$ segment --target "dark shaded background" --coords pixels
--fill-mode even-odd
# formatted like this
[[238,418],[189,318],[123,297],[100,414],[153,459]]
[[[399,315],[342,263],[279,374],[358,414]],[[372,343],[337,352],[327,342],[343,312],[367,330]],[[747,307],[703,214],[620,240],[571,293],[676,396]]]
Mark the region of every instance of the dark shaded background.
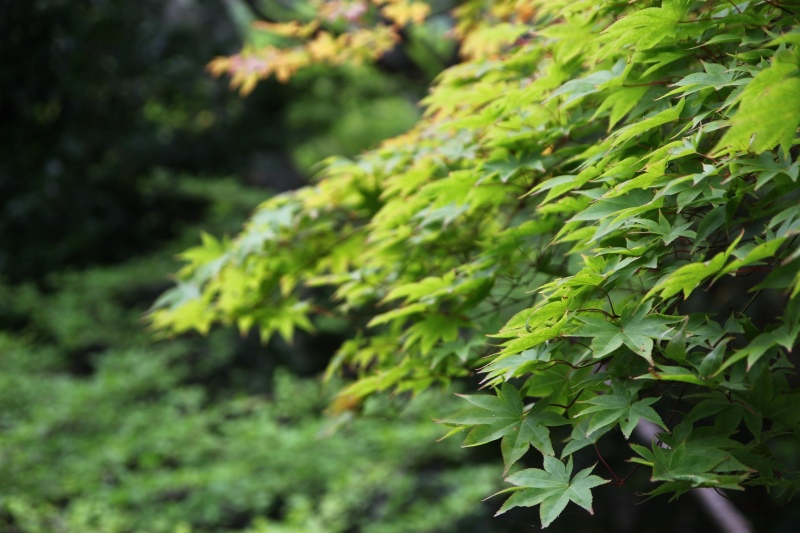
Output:
[[222,1],[191,2],[148,0],[125,2],[105,0],[0,1],[0,111],[4,126],[0,132],[0,273],[12,281],[38,278],[52,269],[116,261],[148,249],[155,243],[174,234],[174,220],[197,218],[203,210],[194,200],[178,195],[154,170],[211,175],[238,175],[282,191],[302,183],[281,152],[287,141],[282,116],[288,95],[287,87],[267,82],[248,100],[241,100],[221,83],[202,73],[203,64],[216,55],[234,52],[241,43]]

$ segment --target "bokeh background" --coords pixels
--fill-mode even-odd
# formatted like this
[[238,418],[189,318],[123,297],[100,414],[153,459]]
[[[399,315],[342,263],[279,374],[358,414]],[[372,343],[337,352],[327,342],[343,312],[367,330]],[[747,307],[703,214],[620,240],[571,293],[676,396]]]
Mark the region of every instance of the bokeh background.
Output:
[[[219,329],[208,336],[154,339],[143,317],[150,305],[170,284],[169,273],[179,267],[173,256],[198,242],[201,230],[216,235],[233,234],[252,208],[271,194],[302,186],[312,176],[315,163],[331,155],[351,156],[409,128],[421,113],[416,103],[435,74],[455,58],[455,45],[440,38],[449,28],[443,14],[413,50],[398,50],[376,66],[315,67],[296,76],[288,85],[266,80],[245,100],[203,70],[208,60],[239,51],[257,14],[244,0],[0,0],[0,353],[0,533],[393,532],[496,532],[538,530],[538,514],[521,508],[495,519],[498,500],[481,501],[502,487],[498,446],[462,450],[458,438],[436,443],[445,432],[431,421],[459,408],[452,389],[419,396],[372,398],[359,416],[328,417],[324,410],[338,384],[321,382],[320,373],[348,331],[348,323],[331,319],[314,335],[300,335],[291,346]],[[595,518],[573,507],[551,528],[555,531],[715,531],[717,526],[691,496],[672,504],[636,497],[633,491],[598,488]],[[604,451],[607,460],[625,470],[624,443]],[[259,2],[258,10],[281,9],[281,2]]]

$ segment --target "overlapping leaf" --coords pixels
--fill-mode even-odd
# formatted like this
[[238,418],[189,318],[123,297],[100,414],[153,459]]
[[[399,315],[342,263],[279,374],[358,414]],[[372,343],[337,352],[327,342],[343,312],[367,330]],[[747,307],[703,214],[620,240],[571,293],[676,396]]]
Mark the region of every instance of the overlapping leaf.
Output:
[[649,306],[641,306],[637,308],[625,308],[621,317],[610,319],[599,313],[579,317],[582,325],[570,333],[571,336],[590,338],[593,356],[598,359],[604,358],[615,350],[623,345],[652,364],[652,353],[655,339],[663,338],[672,328],[668,325],[678,322],[680,318],[653,314],[649,314]]
[[531,445],[545,455],[555,455],[548,426],[567,424],[566,420],[547,408],[546,402],[541,402],[526,411],[519,392],[513,385],[506,383],[498,392],[498,396],[484,395],[463,395],[462,397],[474,406],[441,420],[441,423],[471,428],[464,441],[464,446],[473,446],[487,443],[502,438],[501,446],[506,471],[527,452]]
[[659,414],[651,406],[660,398],[654,397],[638,400],[635,393],[639,386],[634,387],[615,381],[613,385],[613,392],[601,395],[581,402],[590,406],[581,410],[578,416],[592,415],[588,425],[586,435],[588,436],[602,428],[612,425],[619,425],[626,439],[630,438],[632,432],[642,419],[646,420],[666,429],[666,427]]

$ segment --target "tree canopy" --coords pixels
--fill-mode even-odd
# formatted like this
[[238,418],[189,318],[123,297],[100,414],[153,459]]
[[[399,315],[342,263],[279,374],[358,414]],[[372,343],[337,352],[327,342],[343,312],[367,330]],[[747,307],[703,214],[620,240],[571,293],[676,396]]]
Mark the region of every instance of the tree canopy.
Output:
[[[490,393],[464,394],[465,409],[440,420],[472,446],[500,440],[510,495],[498,512],[517,506],[540,506],[542,524],[547,527],[571,501],[592,512],[592,489],[604,483],[624,484],[629,474],[594,468],[596,444],[649,423],[660,428],[652,440],[629,445],[631,461],[650,473],[652,494],[680,495],[694,488],[767,490],[774,503],[789,501],[800,485],[795,446],[800,433],[794,347],[800,330],[800,198],[797,130],[800,123],[800,34],[796,2],[713,0],[669,0],[631,3],[606,0],[511,0],[488,3],[468,0],[453,11],[463,61],[440,74],[424,100],[425,116],[412,130],[353,160],[329,158],[312,185],[264,201],[237,236],[220,240],[205,234],[202,244],[184,252],[176,286],[160,298],[150,316],[155,327],[170,332],[207,331],[217,323],[291,339],[296,329],[314,330],[316,321],[332,315],[350,318],[357,330],[330,361],[328,376],[345,373],[358,377],[335,400],[331,410],[357,409],[361,399],[378,392],[417,392],[458,379]],[[268,26],[281,42],[211,63],[214,70],[229,72],[244,93],[262,77],[287,78],[308,62],[350,60],[366,49],[375,58],[431,13],[424,3],[399,1],[328,3],[342,8],[341,18],[318,11],[316,19]],[[537,453],[544,469],[518,467]]]

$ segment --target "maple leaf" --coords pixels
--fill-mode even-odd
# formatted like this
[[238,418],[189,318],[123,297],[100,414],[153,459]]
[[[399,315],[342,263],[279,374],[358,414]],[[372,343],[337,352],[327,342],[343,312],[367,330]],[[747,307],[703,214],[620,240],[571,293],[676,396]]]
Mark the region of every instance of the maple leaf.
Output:
[[549,526],[567,506],[570,500],[593,514],[591,489],[609,481],[591,474],[592,468],[583,469],[570,479],[573,468],[573,463],[571,455],[566,464],[554,457],[544,456],[544,470],[535,468],[522,470],[505,479],[518,487],[499,492],[516,491],[504,503],[495,516],[502,514],[515,507],[540,505],[540,516],[543,528]]
[[[652,448],[634,444],[630,447],[642,457],[633,457],[631,461],[652,467],[652,481],[680,481],[687,482],[693,487],[710,486],[715,487],[728,486],[725,488],[742,489],[736,485],[749,476],[749,469],[738,460],[731,451],[737,449],[741,450],[742,445],[723,436],[691,436],[687,439],[678,441],[665,435],[664,442],[668,447],[653,446]],[[677,427],[674,432],[679,433],[685,428]]]
[[618,322],[613,322],[597,316],[583,316],[578,318],[585,323],[572,332],[570,336],[592,337],[591,346],[595,358],[602,358],[623,345],[629,348],[653,365],[652,355],[653,339],[661,338],[671,329],[666,325],[679,321],[681,317],[673,317],[661,315],[648,315],[650,307],[645,305],[635,309],[624,309]]
[[[656,286],[647,293],[646,298],[661,291],[661,298],[666,299],[683,291],[684,298],[688,298],[692,291],[696,288],[706,279],[713,276],[717,279],[720,275],[726,271],[723,267],[733,253],[744,234],[743,230],[726,250],[717,254],[711,259],[707,261],[690,263],[681,267],[662,278]],[[759,249],[756,259],[763,258],[763,249]]]
[[430,6],[422,2],[395,2],[387,5],[382,8],[381,13],[387,18],[393,21],[397,27],[402,27],[412,22],[418,23],[423,21],[430,12]]
[[336,57],[337,51],[337,42],[329,32],[319,32],[319,34],[311,41],[307,43],[306,48],[312,59],[319,61],[326,61],[331,60]]
[[546,410],[548,406],[546,402],[538,402],[526,414],[519,391],[511,384],[505,383],[496,396],[486,395],[459,395],[475,406],[461,411],[452,416],[438,421],[447,424],[461,426],[473,426],[464,441],[464,446],[476,446],[502,438],[501,447],[506,471],[527,452],[532,445],[544,455],[553,455],[554,451],[547,426],[564,425],[567,421],[552,411]]
[[716,153],[721,153],[728,147],[752,151],[756,153],[773,148],[776,144],[780,144],[787,152],[793,143],[800,120],[800,113],[796,112],[800,104],[800,80],[797,66],[792,63],[775,62],[771,67],[760,72],[746,87],[742,95],[741,109],[731,118],[732,126],[714,149]]
[[641,388],[641,384],[624,384],[616,380],[612,383],[613,393],[601,395],[581,403],[592,404],[577,415],[580,416],[595,413],[588,425],[587,436],[610,424],[619,422],[621,430],[628,440],[632,432],[641,419],[647,420],[663,428],[667,429],[658,413],[650,406],[657,401],[657,397],[643,399],[636,402],[636,391]]

